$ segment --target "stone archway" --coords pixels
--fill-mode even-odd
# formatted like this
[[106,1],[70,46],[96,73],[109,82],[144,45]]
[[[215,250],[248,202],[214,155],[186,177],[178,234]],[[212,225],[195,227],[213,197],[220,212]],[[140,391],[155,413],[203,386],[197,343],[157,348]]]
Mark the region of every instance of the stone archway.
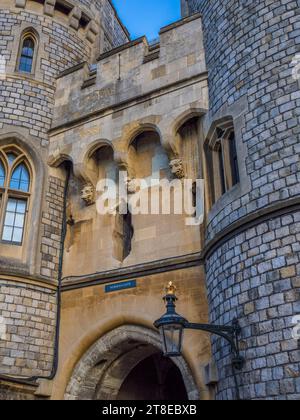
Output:
[[[119,327],[100,338],[83,356],[77,364],[70,379],[65,395],[65,400],[117,400],[122,385],[128,376],[140,362],[159,353],[161,348],[161,344],[159,334],[149,329],[139,326],[128,325]],[[183,357],[172,359],[181,375],[186,391],[189,400],[199,400],[199,393],[191,372]]]

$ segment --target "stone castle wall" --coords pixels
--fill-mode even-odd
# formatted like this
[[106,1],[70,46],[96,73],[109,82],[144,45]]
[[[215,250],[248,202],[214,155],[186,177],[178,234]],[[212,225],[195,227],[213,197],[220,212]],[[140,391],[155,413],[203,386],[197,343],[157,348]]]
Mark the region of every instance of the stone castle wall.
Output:
[[[299,2],[291,0],[283,2],[277,1],[213,1],[189,1],[191,13],[197,8],[202,13],[206,57],[209,75],[210,113],[206,121],[207,131],[211,123],[232,115],[235,125],[241,175],[241,184],[230,191],[212,208],[207,229],[207,246],[217,237],[220,243],[207,254],[207,281],[211,320],[221,324],[228,323],[236,316],[240,319],[243,329],[243,343],[246,365],[239,379],[243,384],[243,398],[299,399],[299,349],[297,341],[292,339],[292,317],[300,313],[299,300],[299,214],[293,206],[299,199],[300,190],[299,183],[300,176],[299,157],[300,148],[299,137],[300,118],[299,109],[299,82],[292,77],[292,62],[299,49]],[[218,340],[214,345],[214,352],[220,371],[220,380],[217,397],[222,400],[234,396],[233,382],[225,362],[225,355]],[[266,218],[259,223],[258,216]]]
[[108,51],[113,48],[126,43],[129,39],[126,30],[118,18],[115,10],[110,0],[105,0],[107,1],[101,2],[101,7],[102,22],[104,33],[104,44],[103,51]]
[[56,324],[56,294],[55,290],[41,288],[31,287],[24,288],[23,286],[14,284],[10,282],[1,282],[0,291],[0,304],[2,321],[5,327],[2,333],[1,340],[0,354],[1,362],[1,374],[12,375],[21,375],[30,377],[36,375],[42,375],[47,372],[51,371],[53,360],[53,330]]

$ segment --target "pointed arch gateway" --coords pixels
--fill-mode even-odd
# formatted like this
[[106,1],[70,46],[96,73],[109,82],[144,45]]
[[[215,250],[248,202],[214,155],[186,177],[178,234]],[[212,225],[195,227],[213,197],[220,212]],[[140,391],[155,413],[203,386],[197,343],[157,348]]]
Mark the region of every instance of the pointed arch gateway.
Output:
[[[179,390],[178,399],[185,400],[199,400],[199,392],[189,367],[183,357],[172,360],[162,357],[161,350],[161,344],[159,334],[145,327],[130,325],[125,325],[111,331],[102,337],[91,346],[78,362],[72,374],[64,396],[64,400],[96,400],[149,399],[149,389],[154,399],[161,400],[168,399],[168,388],[174,386]],[[141,370],[145,376],[141,379],[140,374]]]

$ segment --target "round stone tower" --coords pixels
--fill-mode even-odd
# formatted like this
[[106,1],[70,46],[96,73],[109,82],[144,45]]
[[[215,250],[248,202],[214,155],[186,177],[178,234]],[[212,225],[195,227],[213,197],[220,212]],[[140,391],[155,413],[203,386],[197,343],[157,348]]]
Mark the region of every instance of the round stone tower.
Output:
[[[16,397],[16,389],[12,390],[10,381],[13,377],[13,383],[39,377],[50,378],[55,373],[57,349],[59,302],[58,286],[61,272],[65,199],[66,171],[59,169],[50,169],[47,164],[48,154],[48,133],[51,127],[53,106],[56,89],[56,77],[64,71],[84,62],[92,63],[98,53],[127,41],[128,35],[118,19],[110,1],[65,0],[2,0],[0,7],[1,32],[0,38],[0,236],[0,399]],[[33,388],[29,388],[21,397],[31,398]],[[2,387],[1,380],[5,383]]]
[[[210,109],[206,122],[207,142],[224,131],[227,124],[232,124],[235,134],[239,172],[239,182],[218,198],[210,199],[205,253],[208,293],[211,323],[228,324],[237,316],[242,327],[242,348],[246,361],[244,368],[237,378],[243,399],[276,399],[291,400],[300,398],[299,366],[300,354],[295,325],[300,313],[299,287],[300,271],[299,243],[300,233],[300,208],[299,204],[300,188],[300,122],[299,63],[299,2],[293,0],[279,1],[183,0],[183,13],[201,12],[202,16],[207,65],[209,75]],[[236,395],[230,362],[229,349],[219,340],[213,339],[213,353],[219,369],[218,399],[234,399]]]

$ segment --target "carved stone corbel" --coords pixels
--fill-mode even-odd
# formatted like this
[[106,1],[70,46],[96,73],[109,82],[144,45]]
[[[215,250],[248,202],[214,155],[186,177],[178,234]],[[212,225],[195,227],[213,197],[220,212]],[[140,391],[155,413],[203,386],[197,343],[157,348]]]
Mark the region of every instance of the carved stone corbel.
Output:
[[85,202],[86,206],[90,206],[94,204],[95,204],[95,197],[96,195],[94,186],[90,183],[86,183],[88,184],[85,184],[81,192],[81,199]]
[[138,191],[139,187],[139,184],[137,180],[133,178],[128,177],[126,181],[127,191],[128,194],[134,194]]
[[174,159],[173,158],[170,162],[170,167],[172,174],[178,178],[178,179],[182,179],[185,178],[185,172],[183,163],[182,159],[178,158]]

